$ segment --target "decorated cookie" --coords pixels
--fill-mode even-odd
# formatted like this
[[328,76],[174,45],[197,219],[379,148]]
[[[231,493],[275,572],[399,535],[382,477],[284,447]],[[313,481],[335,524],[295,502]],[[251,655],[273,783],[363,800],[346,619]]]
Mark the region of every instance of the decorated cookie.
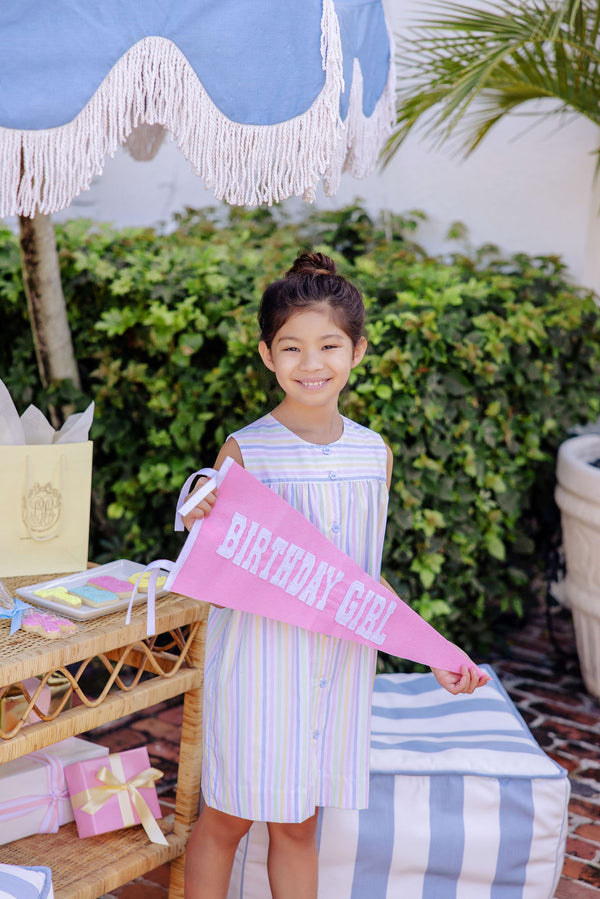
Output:
[[[150,572],[145,572],[142,577],[137,587],[138,592],[145,593],[148,591]],[[160,589],[166,581],[166,576],[158,576],[156,584],[156,590]],[[129,577],[130,582],[135,585],[136,581],[142,572],[141,570],[136,572]]]
[[73,607],[79,607],[82,603],[81,598],[69,591],[64,586],[58,586],[51,588],[45,588],[34,590],[35,595],[60,603]]
[[132,591],[132,585],[129,581],[125,581],[108,575],[104,575],[88,579],[89,584],[114,593],[120,598],[130,598]]
[[75,633],[78,629],[78,625],[68,619],[44,612],[35,610],[25,614],[23,618],[22,625],[22,629],[31,633],[36,633],[40,635],[51,639],[55,639]]
[[118,595],[112,592],[87,583],[81,586],[72,589],[73,593],[80,598],[83,604],[97,608],[104,607],[109,607],[117,603],[119,599]]

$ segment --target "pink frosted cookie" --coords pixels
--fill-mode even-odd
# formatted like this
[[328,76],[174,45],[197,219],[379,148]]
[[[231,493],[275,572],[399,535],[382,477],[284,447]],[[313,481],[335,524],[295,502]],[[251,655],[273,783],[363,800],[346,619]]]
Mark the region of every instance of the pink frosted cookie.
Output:
[[81,606],[81,597],[74,595],[62,586],[56,586],[52,588],[42,588],[34,591],[35,595],[54,601],[52,602],[61,603],[75,608]]
[[120,598],[130,598],[132,591],[132,586],[130,582],[119,579],[109,575],[104,575],[88,579],[89,584],[114,593]]
[[120,600],[116,593],[91,585],[88,583],[72,589],[73,594],[80,597],[82,604],[98,608],[109,607],[117,603]]
[[51,639],[55,639],[75,633],[78,629],[78,625],[68,619],[39,611],[32,611],[23,616],[22,629],[31,633],[36,633],[40,635]]

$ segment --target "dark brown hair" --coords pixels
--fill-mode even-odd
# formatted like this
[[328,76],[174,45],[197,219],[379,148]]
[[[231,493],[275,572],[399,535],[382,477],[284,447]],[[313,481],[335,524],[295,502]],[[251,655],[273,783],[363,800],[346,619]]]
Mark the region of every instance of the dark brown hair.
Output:
[[364,325],[364,306],[361,292],[344,277],[338,274],[334,261],[322,253],[301,252],[284,277],[268,286],[263,294],[258,317],[261,339],[270,347],[274,336],[290,317],[296,312],[324,302],[329,306],[335,322],[350,338],[355,347],[363,333]]

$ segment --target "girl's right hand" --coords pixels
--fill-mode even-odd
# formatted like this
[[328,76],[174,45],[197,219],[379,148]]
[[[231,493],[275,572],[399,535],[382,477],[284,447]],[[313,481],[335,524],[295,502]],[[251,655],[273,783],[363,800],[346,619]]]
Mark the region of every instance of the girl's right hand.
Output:
[[[196,506],[186,515],[182,519],[185,528],[189,531],[196,520],[208,517],[216,501],[218,494],[218,490],[216,489],[210,493]],[[209,479],[203,476],[199,478],[193,490],[185,499],[185,501],[195,494]]]
[[485,672],[480,675],[475,665],[469,660],[470,666],[465,664],[461,668],[460,674],[441,669],[432,668],[432,671],[439,684],[452,694],[466,693],[471,694],[478,688],[483,686],[490,680],[490,676]]

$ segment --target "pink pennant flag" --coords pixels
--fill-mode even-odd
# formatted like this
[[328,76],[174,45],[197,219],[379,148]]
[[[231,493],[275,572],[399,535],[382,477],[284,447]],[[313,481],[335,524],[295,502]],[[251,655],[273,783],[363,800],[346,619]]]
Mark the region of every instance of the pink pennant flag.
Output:
[[182,595],[234,609],[257,614],[331,636],[357,641],[392,655],[459,673],[465,663],[472,665],[463,652],[447,640],[396,595],[370,576],[346,554],[337,548],[299,512],[229,457],[223,466],[206,485],[179,509],[185,515],[208,492],[218,486],[218,498],[210,515],[194,524],[185,544],[167,579],[166,588]]

